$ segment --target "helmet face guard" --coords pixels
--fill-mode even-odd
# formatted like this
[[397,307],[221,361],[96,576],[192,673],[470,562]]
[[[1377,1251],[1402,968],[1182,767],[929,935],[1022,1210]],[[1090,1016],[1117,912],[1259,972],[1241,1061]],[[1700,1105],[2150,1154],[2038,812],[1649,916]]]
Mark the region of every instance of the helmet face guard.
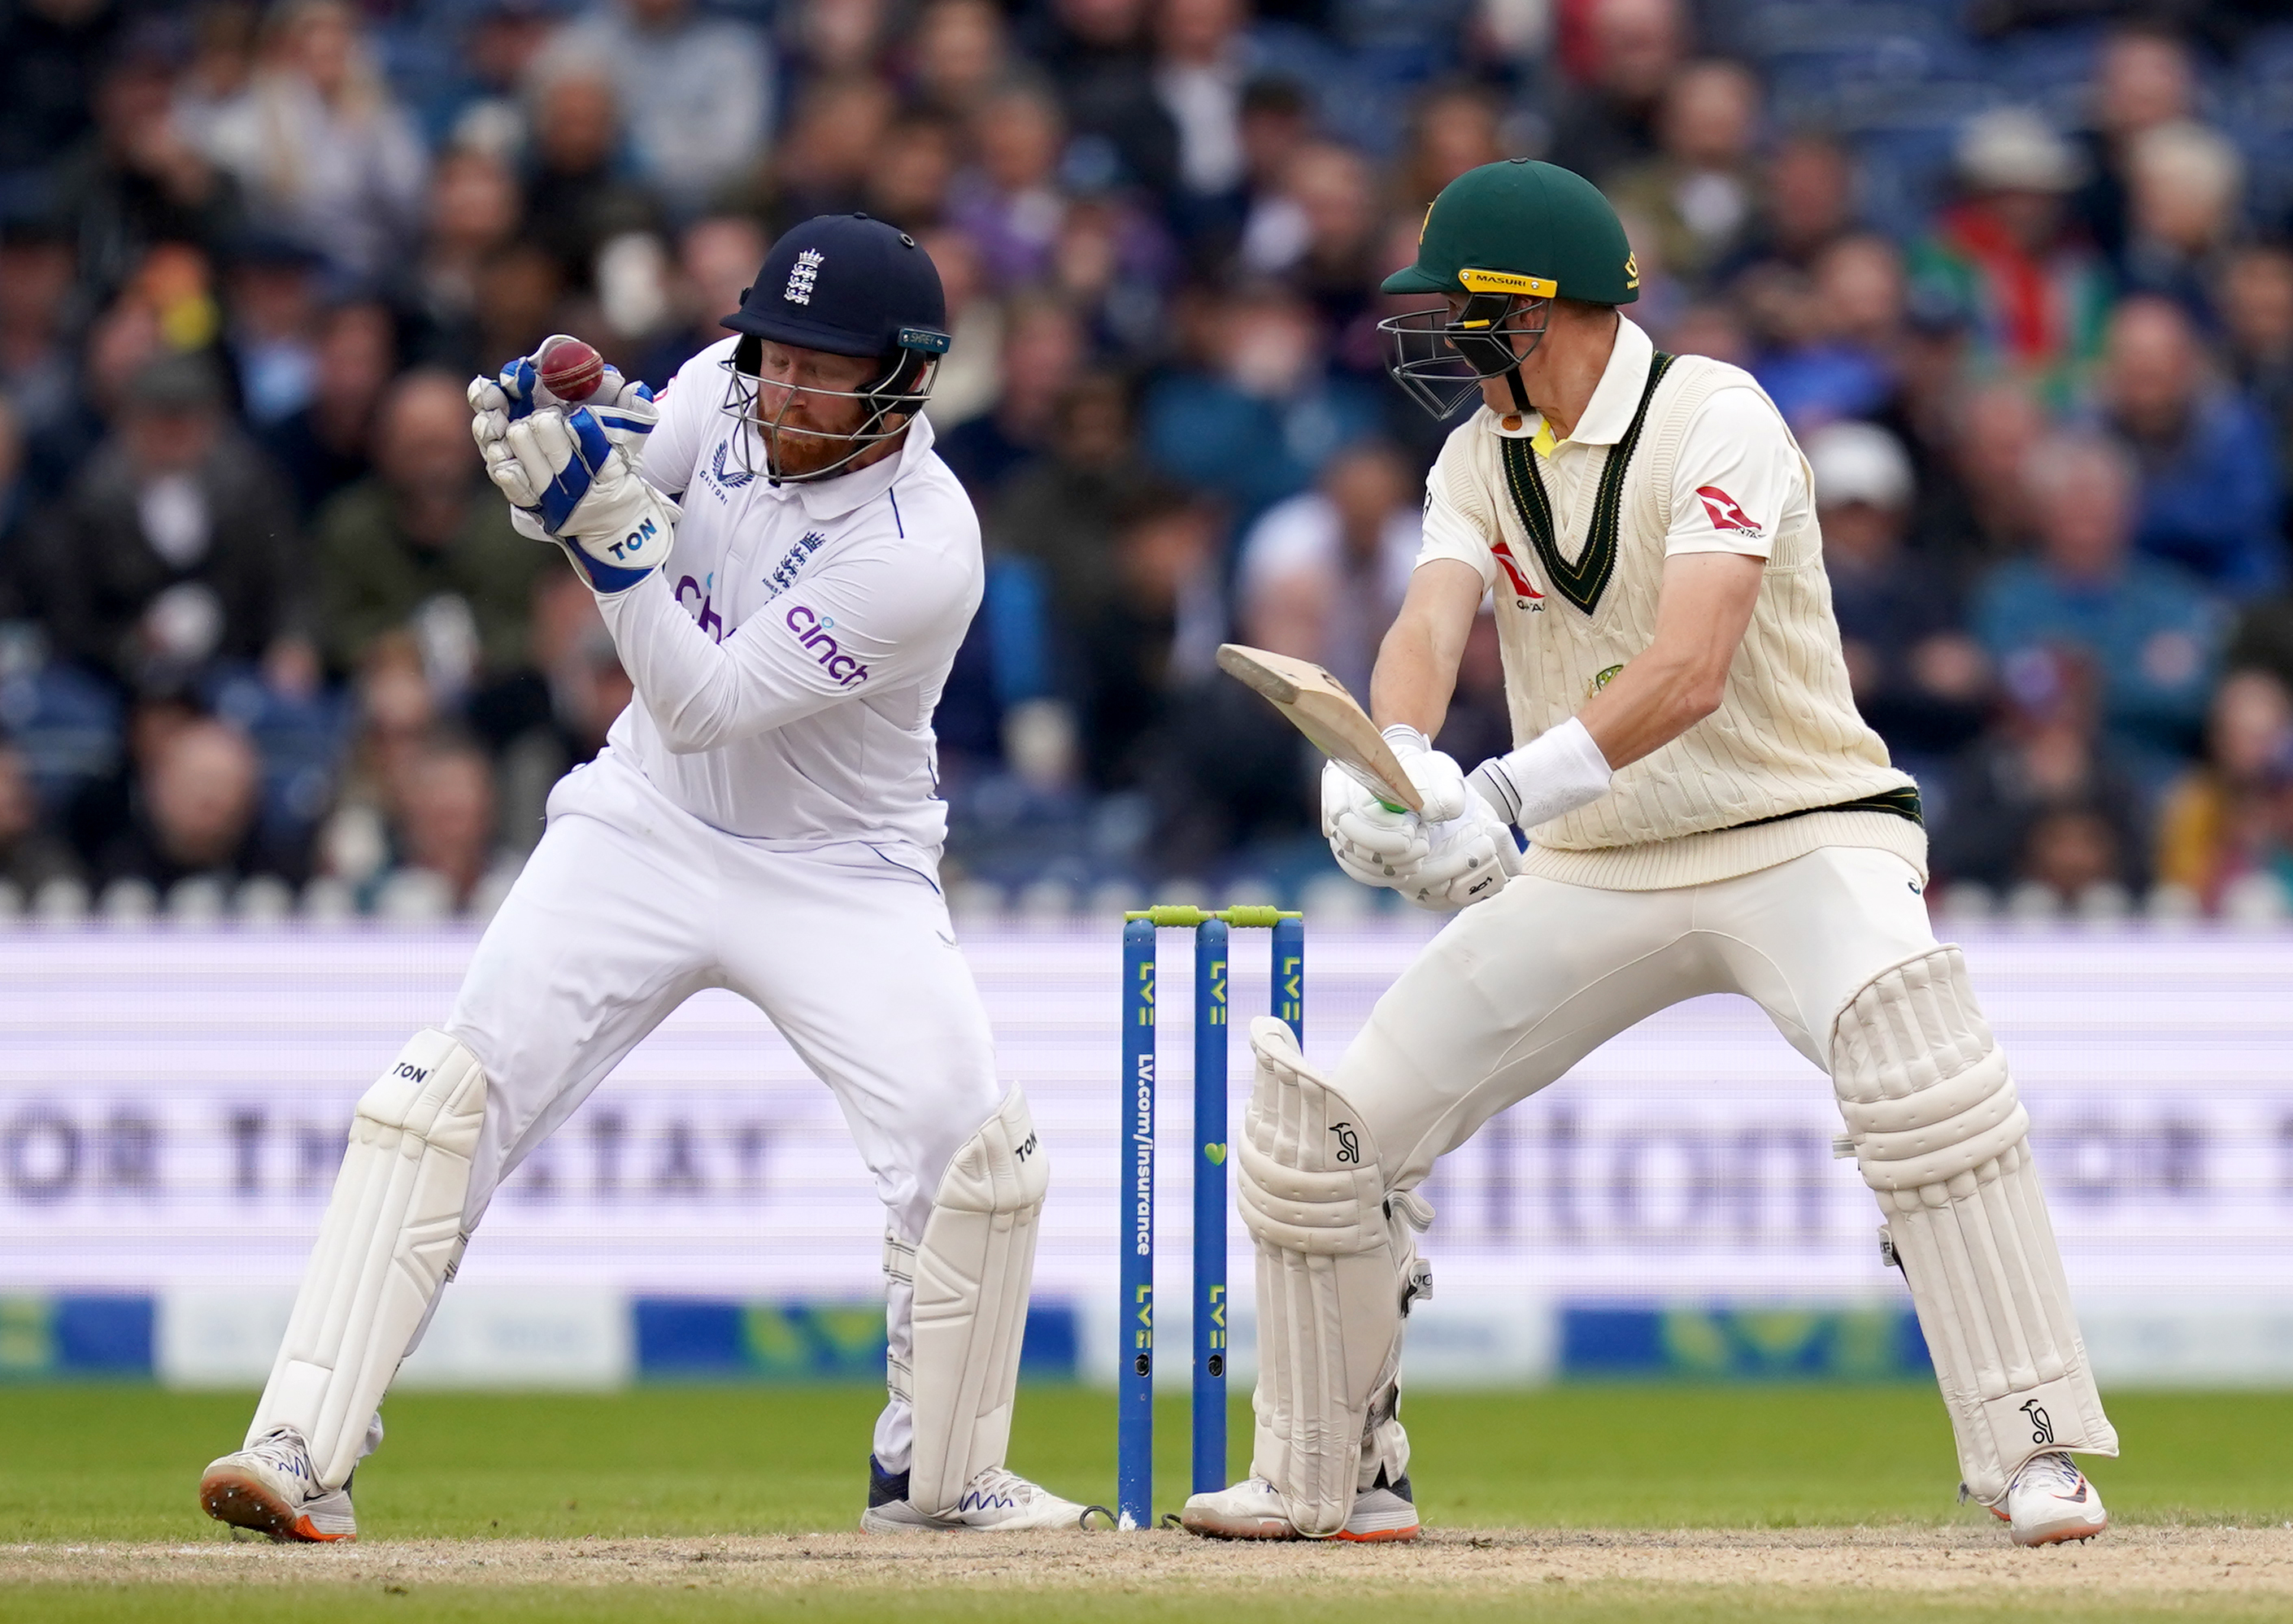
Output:
[[[761,410],[761,339],[752,335],[742,336],[730,356],[719,362],[728,379],[720,410],[751,431],[734,437],[743,471],[752,475],[761,473],[774,485],[817,481],[836,476],[870,450],[901,434],[926,404],[951,338],[946,334],[925,329],[902,328],[897,345],[883,359],[883,370],[875,380],[857,389],[841,390],[806,386],[787,387],[778,408],[768,416]],[[786,421],[798,394],[823,401],[854,401],[862,404],[862,421],[852,432],[832,434]],[[842,444],[844,451],[819,469],[785,474],[782,438]],[[756,467],[756,449],[761,447],[765,467]]]
[[[1398,386],[1438,420],[1445,420],[1469,401],[1479,401],[1483,380],[1506,376],[1516,408],[1524,413],[1532,410],[1519,374],[1519,363],[1539,345],[1549,324],[1551,298],[1491,290],[1467,293],[1460,309],[1446,304],[1394,315],[1378,322],[1385,341],[1388,372]],[[1514,336],[1527,336],[1530,342],[1517,352],[1512,342]]]

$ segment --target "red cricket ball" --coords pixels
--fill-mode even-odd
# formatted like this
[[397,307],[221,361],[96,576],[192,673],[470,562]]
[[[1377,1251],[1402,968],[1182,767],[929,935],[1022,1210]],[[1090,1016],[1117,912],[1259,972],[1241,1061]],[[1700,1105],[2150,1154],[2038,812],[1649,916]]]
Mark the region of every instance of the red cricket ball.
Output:
[[604,361],[596,348],[576,338],[567,338],[551,346],[539,359],[537,372],[541,385],[560,400],[570,403],[586,401],[604,381]]

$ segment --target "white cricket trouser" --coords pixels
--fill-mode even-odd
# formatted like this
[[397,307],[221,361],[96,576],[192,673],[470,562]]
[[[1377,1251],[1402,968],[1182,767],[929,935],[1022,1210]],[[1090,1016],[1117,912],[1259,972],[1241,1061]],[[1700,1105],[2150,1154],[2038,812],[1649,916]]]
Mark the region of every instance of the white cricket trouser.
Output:
[[1791,1045],[1827,1073],[1829,1027],[1843,1003],[1880,971],[1935,945],[1916,870],[1899,856],[1872,849],[1836,847],[1728,881],[1656,892],[1594,889],[1529,875],[1514,878],[1497,897],[1462,912],[1380,999],[1335,1075],[1340,1092],[1373,1131],[1391,1187],[1414,1189],[1440,1156],[1462,1144],[1493,1116],[1549,1084],[1608,1039],[1667,1006],[1704,994],[1738,993],[1757,1001]]
[[[490,1079],[464,1220],[469,1233],[504,1179],[576,1108],[636,1043],[687,998],[704,988],[725,987],[755,1003],[836,1097],[898,1236],[917,1244],[948,1162],[1001,1103],[988,1019],[953,933],[929,856],[906,848],[847,842],[800,852],[766,850],[699,822],[610,753],[560,782],[550,797],[547,832],[480,943],[445,1028],[475,1052]],[[906,1469],[913,1434],[906,1401],[893,1400],[877,1423],[873,1452],[888,1471]],[[892,1356],[907,1361],[912,1287],[895,1281],[887,1291]]]

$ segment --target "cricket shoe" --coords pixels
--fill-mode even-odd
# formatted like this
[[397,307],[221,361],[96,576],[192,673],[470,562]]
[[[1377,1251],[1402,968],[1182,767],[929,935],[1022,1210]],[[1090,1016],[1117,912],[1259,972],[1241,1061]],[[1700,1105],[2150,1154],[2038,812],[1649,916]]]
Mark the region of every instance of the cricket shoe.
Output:
[[[1225,1490],[1190,1497],[1179,1519],[1187,1531],[1208,1538],[1232,1539],[1297,1539],[1302,1538],[1288,1516],[1279,1492],[1268,1480],[1254,1477]],[[1358,1491],[1345,1524],[1333,1538],[1344,1541],[1372,1542],[1414,1540],[1419,1537],[1420,1525],[1407,1474],[1390,1480],[1381,1467],[1373,1487]]]
[[871,1456],[869,1502],[861,1520],[863,1532],[1075,1531],[1085,1528],[1092,1514],[1113,1522],[1104,1508],[1065,1500],[1001,1466],[984,1468],[969,1481],[957,1509],[943,1517],[926,1514],[909,1501],[910,1473],[887,1473]]
[[2089,1539],[2106,1529],[2109,1518],[2096,1490],[2064,1451],[2049,1451],[2032,1457],[2017,1473],[2003,1501],[1990,1507],[1994,1514],[2011,1524],[2013,1540],[2027,1547]]
[[279,1542],[325,1542],[356,1539],[350,1481],[330,1491],[318,1481],[304,1436],[290,1425],[271,1431],[247,1448],[217,1459],[207,1467],[199,1489],[201,1508],[218,1522],[259,1532]]

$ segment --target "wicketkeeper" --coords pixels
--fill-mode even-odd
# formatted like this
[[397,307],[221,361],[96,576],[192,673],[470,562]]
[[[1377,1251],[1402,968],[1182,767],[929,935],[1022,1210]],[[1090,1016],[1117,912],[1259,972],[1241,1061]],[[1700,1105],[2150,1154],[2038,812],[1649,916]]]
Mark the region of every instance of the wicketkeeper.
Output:
[[[1460,914],[1384,995],[1333,1077],[1317,1073],[1278,1020],[1252,1023],[1257,1079],[1238,1152],[1241,1214],[1256,1244],[1260,1364],[1252,1475],[1186,1506],[1195,1532],[1232,1538],[1410,1539],[1417,1533],[1398,1382],[1406,1314],[1430,1286],[1413,1241],[1433,1215],[1414,1188],[1490,1117],[1552,1082],[1609,1036],[1679,1001],[1723,991],[1755,999],[1790,1043],[1830,1075],[1862,1174],[1880,1204],[1884,1252],[1903,1269],[1952,1419],[1964,1487],[2031,1545],[2092,1536],[2107,1516],[2068,1451],[2118,1452],[2080,1339],[2013,1083],[1955,947],[1935,941],[1924,904],[1926,845],[1916,789],[1855,710],[1831,605],[1808,467],[1773,403],[1746,372],[1711,359],[1663,354],[1617,308],[1637,299],[1638,272],[1617,215],[1588,182],[1551,165],[1518,161],[1479,166],[1446,187],[1427,214],[1416,260],[1383,288],[1441,302],[1387,323],[1394,378],[1439,417],[1478,393],[1481,407],[1450,435],[1428,483],[1423,551],[1373,674],[1371,709],[1426,803],[1425,816],[1393,812],[1334,766],[1324,777],[1324,823],[1338,860],[1355,878]],[[1493,592],[1517,749],[1471,775],[1432,748],[1480,602]],[[1495,891],[1476,890],[1509,824],[1530,834],[1520,873]]]

